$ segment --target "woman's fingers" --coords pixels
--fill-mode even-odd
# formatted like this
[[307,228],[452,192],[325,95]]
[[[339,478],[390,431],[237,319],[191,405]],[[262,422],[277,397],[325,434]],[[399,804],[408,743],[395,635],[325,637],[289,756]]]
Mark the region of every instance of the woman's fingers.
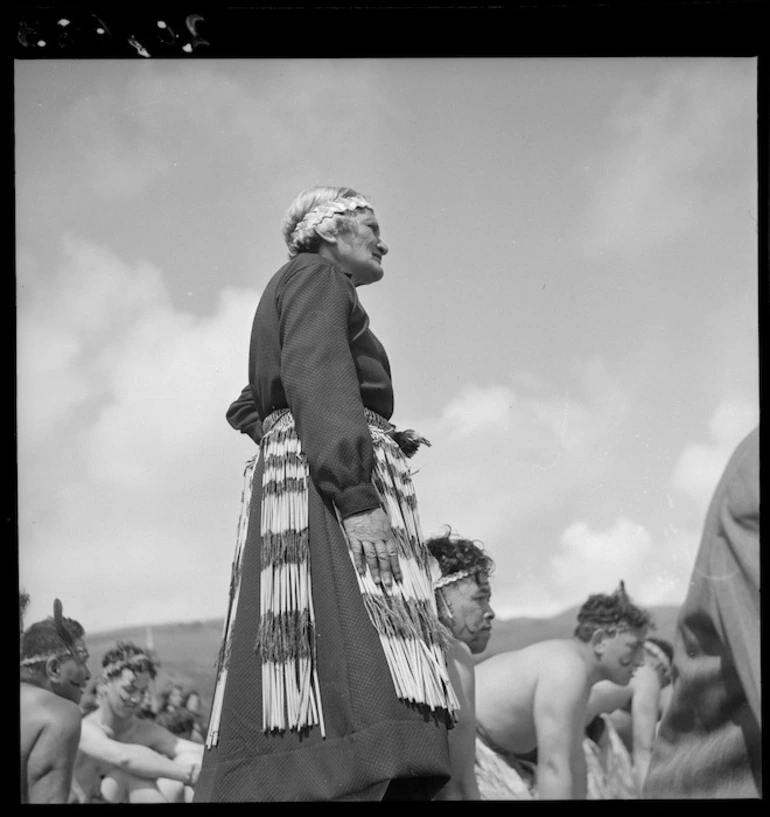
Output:
[[392,587],[393,581],[400,582],[402,577],[398,556],[396,541],[392,537],[387,540],[378,540],[373,543],[373,549],[367,550],[367,559],[374,581],[385,585],[388,589]]
[[398,554],[397,544],[394,538],[390,537],[384,544],[391,574],[396,583],[402,581],[402,574]]
[[[384,578],[381,574],[377,549],[374,543],[365,539],[362,543],[364,553],[372,578],[379,585]],[[390,578],[388,570],[388,579]]]
[[365,575],[367,565],[372,578],[376,584],[390,588],[394,580],[399,582],[403,579],[399,561],[397,543],[387,516],[381,507],[345,518],[343,524],[349,543],[355,566],[360,575]]
[[361,576],[364,576],[366,572],[366,560],[365,560],[363,544],[361,540],[351,537],[350,548],[356,569]]

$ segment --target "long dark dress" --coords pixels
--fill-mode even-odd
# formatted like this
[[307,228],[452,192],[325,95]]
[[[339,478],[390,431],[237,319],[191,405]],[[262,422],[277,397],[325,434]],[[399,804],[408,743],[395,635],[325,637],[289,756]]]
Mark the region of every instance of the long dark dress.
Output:
[[[377,632],[369,622],[334,506],[343,517],[380,505],[371,481],[372,445],[363,410],[364,406],[388,419],[394,410],[390,370],[385,350],[369,328],[369,320],[348,277],[316,254],[301,254],[276,273],[264,291],[254,319],[249,362],[249,388],[227,413],[231,424],[258,439],[261,420],[277,409],[291,408],[309,467],[308,522],[318,669],[326,733],[323,739],[317,726],[301,732],[262,732],[261,665],[254,648],[259,626],[261,462],[256,470],[217,746],[206,750],[195,802],[406,798],[429,798],[448,780],[449,772],[446,721],[398,700]],[[251,396],[258,419],[248,407]]]

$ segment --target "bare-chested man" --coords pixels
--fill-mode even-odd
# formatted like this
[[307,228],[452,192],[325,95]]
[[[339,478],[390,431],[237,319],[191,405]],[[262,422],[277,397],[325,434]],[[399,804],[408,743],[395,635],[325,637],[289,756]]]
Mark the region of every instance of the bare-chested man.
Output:
[[494,613],[490,605],[489,573],[494,569],[494,563],[474,541],[448,535],[427,540],[426,544],[431,554],[437,561],[441,575],[434,582],[439,618],[452,634],[447,651],[449,677],[460,704],[457,722],[449,733],[451,778],[433,799],[442,800],[480,799],[474,771],[475,745],[475,691],[473,655],[483,652],[489,640]]
[[203,745],[179,738],[152,721],[138,718],[138,709],[147,688],[156,672],[154,661],[137,646],[128,642],[121,642],[105,655],[102,662],[102,674],[98,697],[98,708],[83,718],[79,749],[75,766],[71,801],[83,803],[103,802],[120,803],[191,802],[193,789],[199,773],[203,749]]
[[20,668],[21,803],[67,803],[81,730],[81,714],[78,705],[83,689],[90,677],[87,667],[88,653],[83,640],[84,631],[79,622],[63,617],[61,602],[57,599],[54,603],[54,617],[33,624],[21,634]]
[[540,642],[519,650],[496,655],[476,666],[477,776],[482,799],[516,799],[535,796],[512,787],[505,794],[505,787],[499,788],[500,778],[508,772],[516,779],[518,757],[537,751],[536,788],[538,799],[584,799],[586,795],[586,764],[582,742],[585,732],[587,707],[591,687],[600,680],[610,680],[620,685],[628,684],[634,672],[643,662],[643,646],[650,620],[648,614],[631,603],[622,584],[613,595],[591,595],[578,613],[578,623],[573,638]]

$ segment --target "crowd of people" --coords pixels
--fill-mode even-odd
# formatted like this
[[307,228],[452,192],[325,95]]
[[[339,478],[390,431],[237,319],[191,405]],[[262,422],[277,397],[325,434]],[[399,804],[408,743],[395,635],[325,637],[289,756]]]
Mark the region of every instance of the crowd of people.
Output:
[[650,614],[632,602],[622,580],[614,591],[592,593],[580,609],[573,634],[481,659],[495,626],[491,603],[494,563],[479,542],[452,534],[423,538],[409,461],[427,441],[412,429],[400,430],[391,421],[394,402],[389,360],[358,297],[358,289],[382,279],[386,247],[370,200],[349,187],[318,187],[300,192],[286,213],[282,227],[289,258],[266,285],[256,309],[248,358],[248,383],[227,411],[227,421],[258,446],[246,465],[225,627],[208,727],[203,727],[198,693],[171,686],[155,708],[149,691],[157,670],[153,657],[136,644],[120,642],[104,655],[86,707],[78,707],[89,680],[83,626],[64,615],[57,599],[52,617],[27,628],[21,635],[21,786],[23,802],[229,802],[434,799],[541,800],[714,797],[761,797],[761,693],[759,675],[759,429],[738,446],[715,493],[673,645],[654,636]]

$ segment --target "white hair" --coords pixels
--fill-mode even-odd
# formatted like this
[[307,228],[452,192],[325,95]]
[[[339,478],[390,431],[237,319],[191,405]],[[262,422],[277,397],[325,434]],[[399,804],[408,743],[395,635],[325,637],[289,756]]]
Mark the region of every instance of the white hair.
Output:
[[327,219],[333,219],[331,229],[335,232],[348,223],[352,214],[358,209],[373,209],[367,199],[350,187],[316,186],[302,191],[297,195],[285,214],[282,223],[282,233],[289,252],[289,258],[293,258],[300,252],[311,252],[316,251],[322,239],[317,230],[320,224]]

